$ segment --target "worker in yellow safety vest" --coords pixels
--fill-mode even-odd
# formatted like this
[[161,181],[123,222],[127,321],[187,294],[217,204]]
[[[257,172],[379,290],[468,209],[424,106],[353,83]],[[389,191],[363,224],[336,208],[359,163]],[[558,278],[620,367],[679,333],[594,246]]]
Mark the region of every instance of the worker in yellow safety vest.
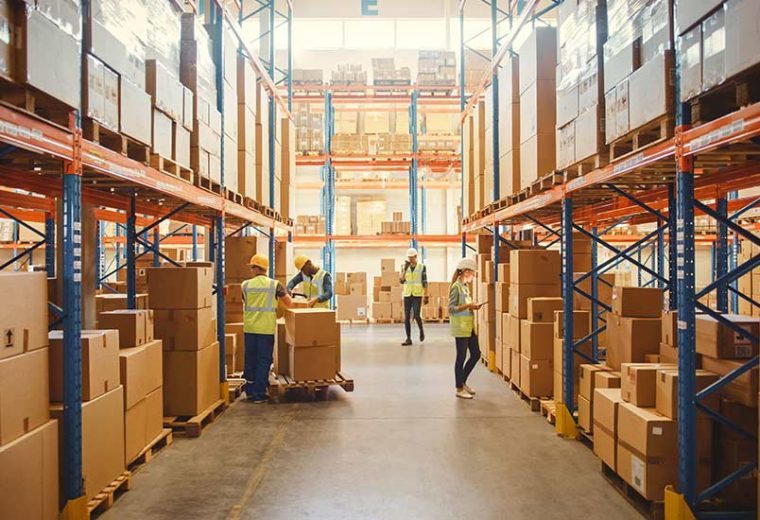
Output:
[[292,300],[278,280],[268,278],[269,262],[267,257],[257,254],[250,259],[252,277],[241,284],[244,315],[244,372],[246,397],[256,403],[265,403],[268,399],[267,393],[270,368],[272,364],[276,327],[276,311],[279,301],[285,308],[292,307]]
[[306,255],[298,255],[294,261],[295,266],[298,272],[287,284],[287,290],[290,295],[298,284],[302,284],[305,298],[307,298],[309,307],[328,308],[331,299],[333,295],[332,283],[330,273],[317,266]]
[[[475,393],[466,383],[471,372],[477,364],[481,354],[475,329],[475,320],[474,311],[479,309],[483,304],[473,303],[467,284],[472,283],[477,267],[475,261],[465,258],[459,262],[453,275],[449,293],[449,309],[451,333],[455,340],[456,349],[455,374],[456,396],[465,399],[472,399]],[[469,350],[469,359],[465,360]]]
[[415,248],[409,248],[407,251],[407,259],[402,270],[400,281],[403,286],[403,299],[404,307],[406,340],[401,344],[404,346],[412,345],[411,334],[411,319],[413,316],[419,327],[419,336],[420,342],[424,341],[425,337],[421,315],[421,307],[424,299],[427,304],[427,297],[424,296],[427,285],[427,278],[426,267],[417,260],[418,254]]

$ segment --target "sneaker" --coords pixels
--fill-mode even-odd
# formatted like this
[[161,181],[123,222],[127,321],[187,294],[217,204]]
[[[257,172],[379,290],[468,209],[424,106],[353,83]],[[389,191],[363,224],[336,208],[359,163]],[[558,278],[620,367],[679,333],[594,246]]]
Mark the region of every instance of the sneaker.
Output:
[[264,397],[262,398],[256,398],[252,399],[252,402],[255,404],[263,404],[268,402],[269,401],[268,397]]
[[463,387],[464,390],[473,396],[477,395],[476,394],[476,392],[467,385],[465,384]]
[[411,339],[407,339],[400,345],[404,346],[408,346],[412,345],[412,343]]
[[421,331],[419,336],[420,342],[424,342],[425,338],[425,336],[424,332]]
[[473,395],[468,392],[465,388],[462,388],[457,390],[456,395],[457,398],[468,399],[473,399]]

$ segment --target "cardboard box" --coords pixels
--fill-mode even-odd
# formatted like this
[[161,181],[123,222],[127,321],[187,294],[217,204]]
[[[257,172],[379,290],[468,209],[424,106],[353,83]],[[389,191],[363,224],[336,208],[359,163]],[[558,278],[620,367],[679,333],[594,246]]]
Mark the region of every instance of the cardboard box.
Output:
[[607,358],[607,365],[616,370],[620,369],[622,363],[644,363],[646,354],[659,353],[659,341],[661,334],[661,320],[657,318],[638,318],[624,317],[614,314],[607,314],[607,335],[608,339]]
[[508,314],[506,319],[505,340],[509,347],[510,348],[519,354],[521,350],[521,320],[516,316]]
[[681,102],[685,102],[700,94],[702,90],[702,65],[703,61],[702,52],[702,25],[698,25],[693,28],[679,37],[679,47],[682,57],[682,76],[680,88],[679,98]]
[[[728,326],[707,315],[697,315],[696,320],[696,351],[703,355],[721,359],[744,359],[758,356],[758,343],[743,336]],[[760,318],[747,316],[726,314],[722,316],[757,339],[760,335]]]
[[[660,362],[667,363],[678,363],[678,349],[673,347],[673,346],[662,343],[660,343],[659,352]],[[695,356],[695,364],[698,369],[701,365],[701,357],[698,353]]]
[[219,399],[220,392],[219,369],[219,344],[215,342],[208,346],[196,351],[163,351],[163,369],[164,415],[169,416],[195,415],[208,408]]
[[[720,395],[737,402],[745,406],[756,408],[758,405],[758,368],[755,367],[724,386],[719,390]],[[739,368],[746,363],[746,361],[724,360],[712,358],[705,356],[702,359],[702,368],[707,371],[723,376]]]
[[119,350],[120,374],[120,382],[124,389],[124,408],[128,410],[136,406],[148,394],[147,385],[147,357],[144,347],[133,347]]
[[0,445],[9,443],[45,423],[48,418],[48,349],[44,348],[31,351],[9,358],[0,360]]
[[147,444],[146,439],[147,404],[144,397],[125,411],[124,418],[124,457],[125,463],[131,462]]
[[510,284],[509,297],[510,306],[509,307],[509,313],[516,316],[521,319],[526,319],[528,315],[527,305],[529,298],[540,297],[557,297],[560,293],[560,288],[558,283],[556,284],[542,284],[538,285],[528,284]]
[[289,376],[298,381],[308,381],[324,379],[333,379],[338,371],[336,346],[332,345],[326,345],[298,347],[289,344]]
[[[101,294],[95,296],[96,310],[96,315],[115,310],[127,310],[127,294]],[[139,293],[135,295],[135,309],[148,309],[148,294]]]
[[150,297],[150,309],[198,309],[211,307],[213,277],[213,267],[170,267],[165,268],[147,268],[148,290]]
[[145,351],[146,363],[147,366],[145,378],[146,392],[149,393],[163,385],[163,353],[161,340],[154,340],[142,346]]
[[611,371],[598,371],[594,373],[594,389],[599,388],[621,388],[621,375],[619,372],[615,372],[610,370]]
[[159,387],[147,394],[144,400],[146,409],[145,438],[146,442],[144,446],[152,442],[163,430],[163,388]]
[[238,371],[235,363],[237,348],[237,336],[233,333],[225,333],[225,342],[224,346],[225,360],[225,370],[228,375]]
[[618,426],[617,471],[620,476],[648,500],[662,500],[665,486],[677,482],[677,425],[675,421],[660,415],[650,408],[641,408],[629,403],[623,402],[618,404]]
[[497,282],[495,285],[495,309],[497,313],[508,312],[509,304],[509,283]]
[[394,273],[396,276],[398,272],[395,259],[381,259],[381,274]]
[[375,301],[372,305],[372,315],[374,319],[388,320],[392,320],[392,304],[389,302],[381,302]]
[[616,87],[619,83],[628,77],[639,67],[640,61],[640,40],[636,40],[620,48],[617,52],[613,52],[614,48],[615,42],[608,42],[604,44],[604,89],[605,93]]
[[368,318],[367,305],[367,296],[362,294],[356,295],[336,295],[336,302],[337,320],[362,320]]
[[340,327],[336,322],[336,314],[333,310],[312,308],[313,309],[288,309],[285,314],[285,320],[286,340],[288,344],[296,347],[317,346],[334,345],[339,342]]
[[589,402],[593,400],[593,395],[595,387],[596,378],[596,374],[600,372],[607,372],[611,371],[611,368],[605,365],[599,364],[580,364],[579,387],[579,395],[588,400]]
[[578,424],[581,429],[587,433],[593,433],[593,413],[591,401],[582,396],[579,396],[577,409],[578,411]]
[[139,309],[141,310],[120,310],[101,313],[98,317],[98,326],[102,329],[114,329],[119,331],[119,345],[121,348],[128,347],[134,347],[142,345],[149,341],[153,340],[154,328],[154,319],[152,310]]
[[[657,412],[664,416],[676,420],[678,415],[678,367],[670,369],[662,369],[657,371],[656,376],[656,391],[655,405]],[[696,390],[700,391],[717,381],[718,377],[716,374],[703,370],[696,370]],[[717,410],[719,405],[719,397],[717,393],[713,393],[700,402],[712,409]],[[702,415],[702,413],[698,411],[698,414]]]
[[720,9],[707,18],[702,23],[702,48],[703,52],[702,69],[702,91],[704,92],[724,82],[726,78],[726,64],[725,66],[726,55],[725,13],[724,9]]
[[549,323],[532,322],[527,320],[520,320],[520,350],[521,354],[532,360],[550,360],[554,357],[552,353],[553,347],[553,325]]
[[162,340],[164,350],[186,350],[190,351],[203,349],[215,341],[216,337],[216,319],[211,307],[195,309],[154,309],[155,336]]
[[730,0],[726,3],[725,22],[726,54],[725,63],[726,77],[731,77],[747,69],[760,62],[760,52],[756,44],[760,35],[760,30],[754,22],[760,18],[760,5],[752,0]]
[[274,356],[274,369],[277,374],[285,374],[289,373],[289,348],[286,341],[285,322],[284,318],[277,319],[277,331]]
[[548,359],[543,359],[537,360],[531,359],[520,353],[520,389],[530,397],[547,397],[551,395],[553,389],[552,370],[552,360]]
[[520,189],[526,188],[536,180],[545,175],[547,175],[556,169],[556,144],[555,133],[540,134],[530,137],[520,144],[519,155],[520,153]]
[[[590,332],[590,323],[591,313],[587,311],[573,311],[573,339],[580,339],[586,337]],[[557,338],[564,338],[564,311],[561,310],[554,313],[554,336]]]
[[667,50],[657,55],[649,62],[644,64],[631,75],[629,89],[630,129],[636,129],[669,113],[673,114],[675,98],[674,83],[674,55],[672,50]]
[[676,310],[667,310],[663,311],[662,318],[661,343],[664,343],[673,347],[677,347],[678,332],[677,319],[678,321],[677,314],[678,314]]
[[245,350],[244,329],[244,323],[225,323],[225,333],[235,334],[236,338],[236,344],[241,347],[236,348],[235,359],[235,364],[237,371],[241,371],[244,366],[244,354]]
[[[82,470],[84,482],[85,494],[89,500],[99,493],[125,470],[124,410],[123,405],[123,388],[119,387],[91,401],[82,403]],[[63,405],[57,403],[51,406],[51,416],[61,421],[63,417]],[[59,439],[63,434],[62,429],[59,429]],[[108,438],[108,442],[102,441]]]
[[536,298],[529,298],[527,304],[527,320],[534,322],[554,323],[554,312],[563,310],[563,302],[562,298],[547,297],[538,297]]
[[615,286],[612,290],[612,312],[620,316],[644,318],[660,318],[662,314],[663,300],[663,293],[661,289],[655,288],[629,287]]
[[[81,343],[82,349],[82,401],[88,401],[114,389],[120,385],[119,350],[118,330],[105,330],[103,331],[82,331]],[[49,384],[51,401],[63,401],[63,331],[55,330],[49,333],[50,341],[50,375]]]
[[0,487],[3,491],[0,495],[0,511],[4,519],[55,520],[59,517],[59,440],[58,421],[50,420],[39,427],[10,443],[0,447]]
[[21,273],[0,272],[0,293],[3,297],[0,301],[0,329],[3,335],[3,347],[0,351],[0,360],[32,350],[48,347],[48,336],[47,332],[48,318],[47,304],[48,300],[47,281],[45,273],[39,272]]
[[722,4],[724,0],[691,0],[678,5],[676,12],[676,26],[677,34],[682,34],[713,10]]
[[645,363],[641,364],[633,363],[623,363],[621,367],[621,395],[625,401],[640,407],[653,408],[656,404],[656,393],[657,371],[664,369],[670,369],[677,368],[676,366],[667,364],[655,364]]
[[618,418],[619,407],[622,402],[620,389],[603,389],[597,388],[594,392],[593,407],[594,453],[609,467],[613,470],[617,470],[617,452]]
[[521,373],[522,369],[521,365],[522,363],[521,359],[522,359],[521,355],[518,350],[510,349],[511,367],[511,382],[521,388]]
[[536,27],[528,36],[521,46],[518,52],[519,57],[519,81],[520,93],[524,92],[529,86],[537,80],[554,80],[556,75],[557,51],[557,32],[555,27]]
[[550,250],[525,250],[512,250],[510,253],[510,283],[513,285],[518,284],[543,285],[541,284],[555,285],[559,283],[560,263],[560,256],[558,251]]

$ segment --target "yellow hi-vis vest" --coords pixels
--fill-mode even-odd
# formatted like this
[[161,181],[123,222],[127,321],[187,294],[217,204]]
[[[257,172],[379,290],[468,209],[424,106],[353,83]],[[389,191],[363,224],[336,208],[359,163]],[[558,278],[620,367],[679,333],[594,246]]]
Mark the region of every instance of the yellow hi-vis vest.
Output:
[[[321,297],[324,293],[324,280],[326,272],[320,268],[314,275],[313,277],[307,277],[306,275],[302,275],[303,279],[303,286],[306,297],[309,299],[316,297]],[[314,306],[316,308],[329,308],[329,299],[321,302],[317,302]]]
[[[454,311],[450,312],[450,322],[451,332],[453,337],[470,337],[474,329],[474,311],[467,309],[456,312]],[[456,306],[473,303],[468,288],[458,280],[451,285],[449,293],[451,298],[452,292],[456,293]]]
[[422,282],[422,273],[424,268],[423,264],[418,263],[413,271],[411,265],[408,266],[405,275],[405,281],[403,291],[403,296],[406,297],[413,296],[420,297],[424,295],[424,288]]
[[242,285],[244,313],[244,333],[274,335],[276,331],[276,309],[277,305],[276,296],[277,284],[280,282],[261,275],[245,281]]

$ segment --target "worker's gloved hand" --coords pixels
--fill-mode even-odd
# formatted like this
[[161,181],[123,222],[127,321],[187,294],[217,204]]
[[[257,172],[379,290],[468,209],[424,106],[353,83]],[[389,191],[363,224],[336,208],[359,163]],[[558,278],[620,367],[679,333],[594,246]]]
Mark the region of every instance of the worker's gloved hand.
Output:
[[311,298],[313,299],[309,299],[307,304],[309,308],[313,308],[316,304],[318,301],[318,299],[316,298]]

